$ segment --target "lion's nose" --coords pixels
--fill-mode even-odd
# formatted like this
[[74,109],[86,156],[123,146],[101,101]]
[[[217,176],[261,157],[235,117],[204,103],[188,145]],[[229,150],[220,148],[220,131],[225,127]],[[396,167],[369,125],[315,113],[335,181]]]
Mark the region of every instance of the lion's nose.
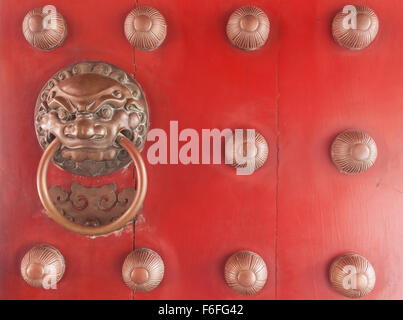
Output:
[[92,120],[83,118],[85,119],[79,119],[65,127],[64,132],[67,137],[74,138],[82,139],[84,140],[97,138],[100,139],[105,137],[106,133],[106,129],[103,125],[95,124]]
[[77,138],[82,139],[88,139],[92,138],[95,134],[94,127],[91,121],[87,119],[77,120]]

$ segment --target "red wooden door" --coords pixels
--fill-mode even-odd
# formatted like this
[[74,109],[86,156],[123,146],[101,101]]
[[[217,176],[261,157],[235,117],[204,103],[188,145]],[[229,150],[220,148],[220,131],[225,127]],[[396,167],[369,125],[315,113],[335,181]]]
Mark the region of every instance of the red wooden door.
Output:
[[[375,289],[367,298],[372,299],[403,298],[403,287],[399,282],[403,267],[399,245],[402,239],[401,195],[400,127],[402,95],[400,91],[403,47],[398,35],[403,26],[398,14],[403,5],[396,0],[364,2],[378,14],[381,28],[374,43],[363,51],[352,52],[338,46],[332,39],[330,25],[334,14],[346,4],[341,1],[253,1],[270,17],[271,29],[268,43],[258,51],[248,52],[233,47],[226,38],[225,27],[229,15],[238,7],[250,4],[240,0],[224,1],[151,0],[127,1],[88,0],[70,1],[52,0],[52,4],[64,15],[68,25],[68,35],[62,47],[49,52],[36,51],[25,40],[21,31],[22,20],[30,9],[48,4],[34,0],[15,1],[1,0],[0,5],[0,180],[2,184],[0,203],[0,299],[245,299],[225,284],[223,272],[226,259],[237,250],[251,250],[262,256],[268,267],[268,282],[259,293],[246,299],[336,299],[342,297],[330,289],[327,276],[330,261],[338,255],[351,250],[368,257],[378,274]],[[201,135],[202,129],[251,128],[258,130],[268,141],[270,157],[263,167],[250,176],[237,175],[228,165],[176,164],[151,164],[146,161],[149,185],[144,207],[136,223],[118,234],[92,239],[67,231],[46,216],[36,191],[36,170],[42,151],[36,139],[33,123],[35,101],[44,83],[58,70],[73,63],[88,60],[107,61],[134,75],[146,93],[150,111],[151,128],[161,128],[170,134],[170,121],[177,121],[179,129],[193,128]],[[330,161],[329,148],[332,140],[340,131],[353,127],[368,130],[377,142],[379,155],[375,166],[362,175],[348,176],[340,174]],[[66,258],[66,272],[56,290],[41,290],[28,286],[21,277],[19,267],[22,255],[38,242],[56,246]],[[158,50],[147,52],[132,49],[122,32],[125,15],[137,4],[155,7],[165,16],[168,24],[167,38]],[[133,248],[149,248],[159,253],[165,264],[165,276],[159,287],[148,293],[132,292],[121,280],[121,266],[126,256]],[[101,185],[116,182],[121,188],[132,184],[133,167],[99,178],[83,178],[69,174],[53,166],[48,177],[49,184],[67,187],[73,179],[87,185]],[[144,160],[153,142],[149,141],[143,153]]]

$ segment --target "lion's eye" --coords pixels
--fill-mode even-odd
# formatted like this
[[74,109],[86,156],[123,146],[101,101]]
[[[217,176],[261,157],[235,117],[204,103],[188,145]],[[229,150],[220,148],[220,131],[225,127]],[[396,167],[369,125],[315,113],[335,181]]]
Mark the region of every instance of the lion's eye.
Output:
[[98,112],[98,114],[100,117],[104,119],[108,119],[108,120],[112,118],[114,112],[112,107],[108,105],[104,105]]
[[57,112],[58,118],[63,121],[66,121],[70,119],[71,118],[71,114],[63,108],[59,108]]

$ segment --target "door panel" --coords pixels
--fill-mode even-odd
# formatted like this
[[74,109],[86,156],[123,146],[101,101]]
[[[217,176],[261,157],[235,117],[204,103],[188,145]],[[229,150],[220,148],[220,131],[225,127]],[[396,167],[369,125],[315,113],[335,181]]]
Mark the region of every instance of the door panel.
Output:
[[[354,251],[366,257],[374,267],[377,277],[375,288],[367,299],[403,298],[403,288],[399,281],[402,277],[402,254],[398,244],[403,240],[401,210],[403,204],[401,195],[403,167],[400,159],[403,146],[401,142],[402,98],[401,89],[403,82],[401,75],[403,68],[402,54],[403,46],[395,33],[403,27],[399,14],[402,4],[397,1],[364,1],[366,5],[375,11],[380,21],[380,28],[376,39],[369,47],[360,51],[349,51],[335,44],[329,28],[333,17],[346,3],[342,1],[312,1],[303,5],[298,1],[282,2],[279,88],[280,92],[279,113],[280,123],[279,154],[278,287],[278,299],[339,299],[343,297],[333,291],[328,282],[328,269],[332,260],[339,255],[349,251]],[[378,157],[374,166],[365,173],[351,176],[339,173],[330,158],[330,145],[338,133],[351,127],[365,130],[375,139],[378,149]]]
[[151,112],[151,128],[162,128],[169,132],[169,120],[178,120],[179,129],[194,128],[200,133],[202,129],[253,128],[262,133],[269,145],[269,158],[265,165],[251,176],[236,176],[234,169],[226,165],[149,165],[148,170],[150,182],[142,219],[136,224],[135,247],[149,247],[161,253],[166,265],[166,275],[158,290],[148,293],[135,293],[135,299],[159,298],[164,299],[241,299],[245,297],[234,292],[226,285],[223,272],[226,259],[237,250],[246,249],[258,253],[265,260],[268,270],[268,281],[266,287],[251,299],[273,299],[275,292],[275,237],[276,197],[276,95],[277,23],[278,7],[277,2],[256,1],[255,5],[263,9],[271,20],[270,40],[262,49],[254,52],[246,52],[233,47],[226,38],[225,25],[230,14],[245,3],[241,1],[202,1],[195,3],[184,0],[178,0],[174,3],[158,1],[139,1],[139,5],[146,4],[158,8],[168,21],[168,31],[166,41],[155,52],[135,52],[137,70],[136,77],[148,94]]
[[[75,62],[86,60],[103,60],[119,66],[130,73],[134,71],[132,50],[128,46],[122,30],[122,24],[129,8],[133,5],[133,1],[121,1],[112,3],[105,1],[80,1],[51,1],[64,16],[68,25],[68,35],[62,47],[49,52],[38,51],[30,46],[23,37],[21,26],[25,14],[30,10],[44,5],[43,1],[17,1],[6,0],[0,2],[0,52],[2,64],[0,79],[1,100],[0,117],[1,155],[0,160],[2,188],[1,196],[0,219],[1,228],[0,237],[1,246],[0,299],[129,299],[133,296],[131,290],[125,287],[121,279],[121,266],[126,255],[133,247],[133,238],[132,225],[117,235],[92,239],[67,231],[46,216],[36,191],[36,171],[42,152],[35,135],[33,111],[37,97],[42,87],[53,74],[60,69]],[[29,287],[22,279],[18,266],[24,254],[33,246],[42,243],[47,243],[59,249],[66,259],[66,273],[58,285],[58,290],[40,290]],[[74,176],[51,165],[47,179],[50,185],[59,185],[68,188],[72,179],[86,185],[101,185],[115,182],[122,188],[132,185],[133,168],[99,179]]]

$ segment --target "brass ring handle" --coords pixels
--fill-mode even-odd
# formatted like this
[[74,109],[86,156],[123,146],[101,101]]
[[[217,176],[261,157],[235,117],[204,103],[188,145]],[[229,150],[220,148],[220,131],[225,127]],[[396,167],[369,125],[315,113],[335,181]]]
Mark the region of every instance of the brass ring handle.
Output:
[[104,235],[118,230],[124,227],[128,222],[134,218],[142,206],[145,196],[147,188],[147,177],[145,165],[140,153],[135,147],[131,141],[122,135],[120,135],[118,139],[119,144],[125,149],[133,160],[135,165],[138,182],[137,183],[137,189],[133,201],[128,209],[116,220],[106,225],[92,227],[77,224],[63,217],[52,201],[48,190],[46,178],[50,160],[52,159],[60,144],[58,139],[56,137],[45,150],[39,163],[37,174],[37,187],[41,202],[50,217],[66,229],[83,235],[92,236]]

